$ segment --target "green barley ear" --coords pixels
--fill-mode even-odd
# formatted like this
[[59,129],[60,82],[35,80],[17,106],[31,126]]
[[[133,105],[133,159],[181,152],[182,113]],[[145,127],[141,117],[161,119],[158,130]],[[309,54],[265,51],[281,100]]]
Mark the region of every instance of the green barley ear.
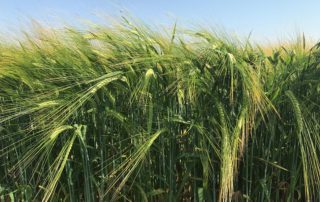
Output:
[[[317,131],[311,131],[311,128],[305,122],[301,109],[299,102],[291,90],[284,92],[289,99],[291,103],[293,109],[296,126],[295,124],[295,133],[298,137],[298,140],[300,149],[303,171],[304,185],[305,193],[307,201],[311,201],[313,199],[315,192],[319,187],[320,177],[320,162],[319,162],[317,146],[315,144],[317,140],[316,137],[312,137],[311,135],[315,135],[316,136]],[[311,132],[315,132],[314,134]]]
[[293,108],[294,115],[297,128],[297,129],[296,133],[299,134],[302,132],[303,128],[303,119],[301,111],[299,102],[298,101],[294,95],[292,91],[289,90],[285,92],[286,96],[290,99],[291,104]]

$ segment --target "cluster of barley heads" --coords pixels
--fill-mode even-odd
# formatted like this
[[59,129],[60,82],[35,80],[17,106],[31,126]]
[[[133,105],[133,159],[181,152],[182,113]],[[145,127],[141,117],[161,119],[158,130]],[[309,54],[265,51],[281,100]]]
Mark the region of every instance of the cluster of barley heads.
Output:
[[0,200],[23,201],[205,201],[312,201],[320,200],[320,50],[318,44],[308,49],[303,36],[290,46],[274,48],[272,54],[266,54],[263,49],[246,41],[242,42],[205,30],[183,30],[174,26],[170,29],[155,31],[145,25],[124,20],[120,23],[110,26],[96,26],[88,31],[66,28],[62,30],[52,30],[39,27],[33,32],[27,33],[17,44],[0,41]]

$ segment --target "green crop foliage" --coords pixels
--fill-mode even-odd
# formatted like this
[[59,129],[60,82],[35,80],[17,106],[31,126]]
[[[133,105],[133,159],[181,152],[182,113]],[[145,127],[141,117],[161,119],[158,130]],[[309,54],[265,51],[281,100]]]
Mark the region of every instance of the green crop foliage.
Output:
[[33,33],[29,33],[17,44],[0,43],[0,201],[212,201],[320,201],[320,54],[319,43],[307,50],[303,36],[292,46],[274,48],[272,54],[267,54],[259,46],[203,30],[182,30],[175,26],[168,32],[154,30],[143,24],[124,19],[120,24],[109,26],[96,26],[85,31],[69,28],[54,30],[38,27]]

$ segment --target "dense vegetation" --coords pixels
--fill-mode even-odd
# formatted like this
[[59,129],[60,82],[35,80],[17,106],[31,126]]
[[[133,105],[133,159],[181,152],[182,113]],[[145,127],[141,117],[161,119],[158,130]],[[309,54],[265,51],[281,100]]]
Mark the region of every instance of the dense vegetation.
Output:
[[30,33],[18,44],[1,42],[0,50],[0,200],[33,201],[229,201],[320,201],[320,66],[320,50],[318,45],[306,49],[304,36],[290,46],[275,48],[271,54],[266,54],[262,49],[247,42],[241,42],[203,30],[191,31],[179,31],[175,26],[166,34],[126,21],[109,27],[97,26],[89,31],[82,32],[75,29],[50,30],[39,27],[34,33]]

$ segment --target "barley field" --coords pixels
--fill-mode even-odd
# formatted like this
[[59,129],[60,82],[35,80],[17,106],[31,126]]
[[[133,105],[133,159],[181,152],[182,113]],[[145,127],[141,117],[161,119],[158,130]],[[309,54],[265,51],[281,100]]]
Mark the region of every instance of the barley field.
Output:
[[170,29],[153,29],[144,24],[125,19],[119,23],[108,26],[96,26],[85,31],[69,27],[62,29],[47,29],[39,26],[25,33],[18,43],[1,40],[0,48],[0,201],[131,201],[135,202],[160,201],[320,201],[320,45],[306,46],[305,37],[301,36],[289,46],[278,46],[267,51],[256,44],[217,34],[205,29],[184,30],[175,25]]

